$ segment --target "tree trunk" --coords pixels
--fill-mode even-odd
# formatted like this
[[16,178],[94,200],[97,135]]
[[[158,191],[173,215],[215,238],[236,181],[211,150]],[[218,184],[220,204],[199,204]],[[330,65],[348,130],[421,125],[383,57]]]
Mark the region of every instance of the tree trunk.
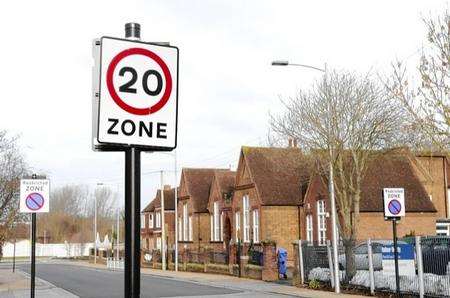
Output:
[[356,273],[356,267],[355,256],[354,252],[355,242],[351,239],[344,239],[343,242],[345,253],[345,260],[346,264],[345,269],[346,269],[345,280],[347,284],[353,277]]

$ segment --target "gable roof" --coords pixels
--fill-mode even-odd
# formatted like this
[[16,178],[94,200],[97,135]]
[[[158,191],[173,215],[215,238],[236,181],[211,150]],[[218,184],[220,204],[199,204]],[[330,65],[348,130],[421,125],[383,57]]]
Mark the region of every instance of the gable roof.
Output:
[[[171,188],[169,189],[164,189],[164,206],[165,210],[174,210],[175,208],[175,188]],[[154,207],[156,208],[160,208],[161,206],[161,191],[162,190],[158,189],[154,201]]]
[[302,200],[302,195],[308,182],[311,168],[308,157],[303,154],[299,148],[248,147],[244,146],[240,151],[243,156],[251,177],[256,186],[262,205],[287,206],[296,206],[301,204]]
[[[367,172],[362,181],[361,189],[360,212],[383,212],[384,210],[382,195],[383,188],[405,188],[405,206],[407,212],[437,212],[432,202],[430,201],[429,196],[420,180],[414,170],[410,160],[406,155],[397,153],[389,153],[378,156],[368,164]],[[327,187],[324,183],[320,183],[320,196],[328,198],[328,191]]]
[[150,212],[154,211],[155,207],[154,206],[154,198],[142,211],[142,213],[146,212]]
[[207,207],[209,196],[210,189],[212,181],[216,172],[223,171],[227,171],[226,169],[204,168],[182,168],[182,175],[186,184],[187,193],[190,197],[192,204],[194,212],[208,212]]
[[[164,192],[164,206],[165,210],[174,210],[175,208],[175,188],[171,188],[169,189],[165,189]],[[159,189],[158,188],[155,198],[144,208],[142,212],[151,212],[155,210],[155,208],[160,208],[161,206],[161,190]]]
[[221,193],[231,193],[234,189],[235,184],[236,172],[234,171],[229,170],[225,171],[216,171],[215,173],[215,177],[219,187],[219,189]]

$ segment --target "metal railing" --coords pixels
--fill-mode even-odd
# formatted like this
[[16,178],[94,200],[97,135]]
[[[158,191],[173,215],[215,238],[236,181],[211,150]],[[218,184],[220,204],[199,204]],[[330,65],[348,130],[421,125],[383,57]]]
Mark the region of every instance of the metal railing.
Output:
[[[398,253],[399,257],[399,286],[401,294],[408,294],[437,297],[450,297],[450,236],[430,236],[399,239]],[[369,291],[373,294],[377,292],[396,292],[396,282],[394,262],[394,251],[391,240],[369,240],[357,242],[351,250],[345,250],[341,243],[338,253],[339,257],[340,281],[347,286]],[[298,271],[304,273],[305,282],[316,281],[333,285],[331,257],[332,247],[303,242],[296,254],[302,256],[302,260],[298,264],[304,266]],[[349,256],[351,262],[346,262]],[[349,269],[348,265],[354,267]]]

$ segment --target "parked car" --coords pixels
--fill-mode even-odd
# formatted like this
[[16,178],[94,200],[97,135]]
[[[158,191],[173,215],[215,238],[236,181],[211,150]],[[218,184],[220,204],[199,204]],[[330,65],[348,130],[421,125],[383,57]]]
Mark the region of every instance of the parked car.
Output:
[[[368,251],[367,242],[362,242],[356,246],[354,250],[355,258],[356,270],[369,270],[369,266]],[[374,270],[382,270],[382,247],[385,245],[392,245],[394,241],[390,240],[373,240],[372,243],[372,248],[373,262]],[[345,269],[346,265],[346,259],[345,254],[339,254],[339,266],[341,270]],[[398,241],[398,244],[407,244],[406,242],[402,241]]]
[[423,263],[423,267],[424,273],[431,273],[441,275],[446,275],[449,266],[450,260],[450,236],[429,236],[421,239],[422,249]]

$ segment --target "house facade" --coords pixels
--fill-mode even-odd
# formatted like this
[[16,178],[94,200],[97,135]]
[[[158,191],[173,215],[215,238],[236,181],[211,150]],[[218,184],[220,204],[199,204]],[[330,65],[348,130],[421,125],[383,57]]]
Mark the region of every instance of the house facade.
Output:
[[208,203],[211,186],[214,176],[217,171],[223,171],[223,169],[203,168],[183,168],[181,175],[178,200],[178,235],[179,247],[193,251],[199,251],[204,247],[209,245],[210,239],[210,218],[208,208]]
[[[363,179],[361,188],[360,215],[357,224],[358,228],[356,238],[358,242],[369,238],[374,239],[392,239],[392,224],[384,219],[384,214],[382,192],[383,188],[405,188],[405,196],[406,216],[399,221],[397,227],[399,237],[410,235],[434,235],[437,216],[437,210],[430,199],[426,189],[416,174],[414,167],[408,156],[403,153],[393,153],[378,157],[368,165],[367,173]],[[327,240],[331,240],[331,209],[326,179],[315,173],[311,178],[303,203],[302,210],[301,239],[320,245],[325,245]],[[337,206],[338,217],[340,211]]]
[[[148,250],[159,249],[160,251],[162,244],[162,217],[161,194],[161,190],[157,190],[155,197],[143,210],[141,214],[141,247]],[[170,185],[164,185],[164,223],[167,247],[173,249],[175,242],[175,222],[174,224],[175,216],[175,189],[170,187]]]
[[228,251],[229,245],[232,235],[232,228],[231,224],[233,215],[232,210],[232,198],[235,182],[236,172],[228,170],[215,171],[211,185],[208,202],[208,208],[210,220],[210,247],[214,249],[214,251]]
[[310,166],[308,158],[303,154],[299,148],[274,148],[252,147],[242,147],[237,170],[235,188],[232,203],[233,218],[232,223],[232,237],[235,242],[239,241],[245,245],[259,245],[262,241],[273,242],[280,248],[285,248],[288,252],[288,260],[292,260],[293,254],[292,242],[300,237],[300,205],[309,180]]

